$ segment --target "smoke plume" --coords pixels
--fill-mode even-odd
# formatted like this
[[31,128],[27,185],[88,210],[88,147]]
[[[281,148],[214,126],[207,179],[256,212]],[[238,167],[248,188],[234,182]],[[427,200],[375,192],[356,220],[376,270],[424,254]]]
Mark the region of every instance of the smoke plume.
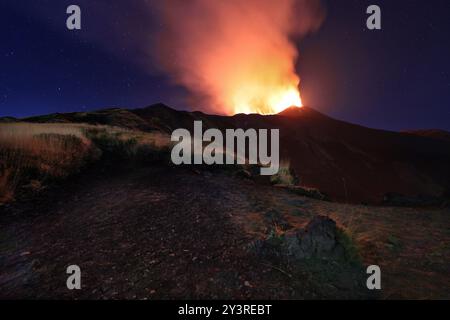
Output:
[[174,82],[187,88],[207,110],[224,114],[231,114],[242,112],[274,113],[293,104],[301,104],[298,86],[300,80],[294,68],[299,54],[293,40],[319,29],[324,16],[320,0],[164,0],[158,6],[161,28],[153,46],[159,66]]

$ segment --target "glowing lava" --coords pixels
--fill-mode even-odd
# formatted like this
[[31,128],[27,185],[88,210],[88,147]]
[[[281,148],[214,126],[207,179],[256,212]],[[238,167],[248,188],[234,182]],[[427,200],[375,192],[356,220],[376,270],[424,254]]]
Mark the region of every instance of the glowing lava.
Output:
[[223,78],[224,90],[218,95],[224,103],[223,104],[229,106],[228,113],[234,114],[243,113],[248,114],[253,113],[257,113],[265,115],[276,114],[292,106],[302,107],[302,102],[299,87],[300,79],[296,74],[292,62],[280,58],[277,51],[271,58],[265,61],[271,61],[271,64],[265,63],[249,63],[244,67],[229,73],[226,71],[222,72]]
[[265,115],[276,114],[291,106],[302,107],[302,102],[299,90],[296,86],[289,86],[291,87],[281,88],[270,91],[265,90],[255,95],[248,95],[248,93],[238,94],[235,96],[233,104],[235,114],[242,113],[248,114],[253,113],[257,113]]

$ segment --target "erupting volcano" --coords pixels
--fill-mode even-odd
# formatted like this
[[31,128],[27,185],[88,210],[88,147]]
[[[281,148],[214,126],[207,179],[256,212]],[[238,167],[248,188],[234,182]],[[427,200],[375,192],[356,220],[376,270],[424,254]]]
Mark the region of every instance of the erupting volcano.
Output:
[[161,23],[164,27],[155,42],[158,65],[176,84],[186,87],[196,100],[194,104],[206,106],[204,111],[229,115],[239,113],[275,114],[291,106],[303,106],[299,90],[300,78],[295,70],[299,55],[296,42],[292,39],[297,39],[317,29],[323,20],[323,12],[319,0],[257,0],[241,1],[237,0],[221,1],[197,0],[190,1],[170,0],[161,2]]
[[231,100],[227,104],[234,107],[234,114],[243,113],[276,114],[291,106],[302,107],[302,101],[298,87],[299,83],[299,78],[293,75],[288,79],[276,81],[278,77],[264,76],[259,77],[255,76],[253,80],[250,74],[249,79],[243,75],[242,83],[237,82],[231,95]]

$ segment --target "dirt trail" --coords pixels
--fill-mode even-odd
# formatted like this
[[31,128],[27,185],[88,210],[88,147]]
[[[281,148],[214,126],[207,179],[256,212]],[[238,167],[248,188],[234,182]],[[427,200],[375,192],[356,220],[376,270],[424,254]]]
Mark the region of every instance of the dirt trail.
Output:
[[[252,239],[250,235],[239,228],[238,224],[232,222],[233,211],[252,206],[247,196],[249,190],[255,187],[254,183],[220,174],[212,178],[209,172],[195,172],[183,169],[172,169],[154,167],[111,173],[84,175],[67,184],[47,201],[27,210],[21,207],[19,216],[2,219],[2,245],[0,285],[2,298],[146,298],[150,299],[169,298],[247,298],[291,297],[292,293],[289,287],[279,288],[280,280],[273,270],[260,264],[244,248]],[[69,291],[66,287],[66,267],[72,264],[80,266],[82,273],[82,291]]]

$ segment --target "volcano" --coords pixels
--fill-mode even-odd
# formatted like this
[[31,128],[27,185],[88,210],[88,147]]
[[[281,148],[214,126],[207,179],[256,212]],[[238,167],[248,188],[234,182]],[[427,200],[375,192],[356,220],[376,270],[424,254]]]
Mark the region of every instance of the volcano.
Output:
[[193,129],[194,120],[202,120],[205,128],[232,129],[280,129],[280,160],[289,162],[291,170],[298,179],[300,185],[318,189],[332,200],[343,202],[381,204],[391,201],[393,197],[411,203],[429,204],[449,197],[450,183],[450,141],[439,137],[412,132],[396,132],[372,129],[331,118],[309,107],[291,107],[276,115],[240,114],[232,116],[211,115],[200,112],[177,111],[163,104],[157,104],[138,109],[111,108],[92,112],[58,114],[22,119],[31,122],[49,122],[103,124],[144,131],[155,131],[171,134],[173,130],[180,128]]

